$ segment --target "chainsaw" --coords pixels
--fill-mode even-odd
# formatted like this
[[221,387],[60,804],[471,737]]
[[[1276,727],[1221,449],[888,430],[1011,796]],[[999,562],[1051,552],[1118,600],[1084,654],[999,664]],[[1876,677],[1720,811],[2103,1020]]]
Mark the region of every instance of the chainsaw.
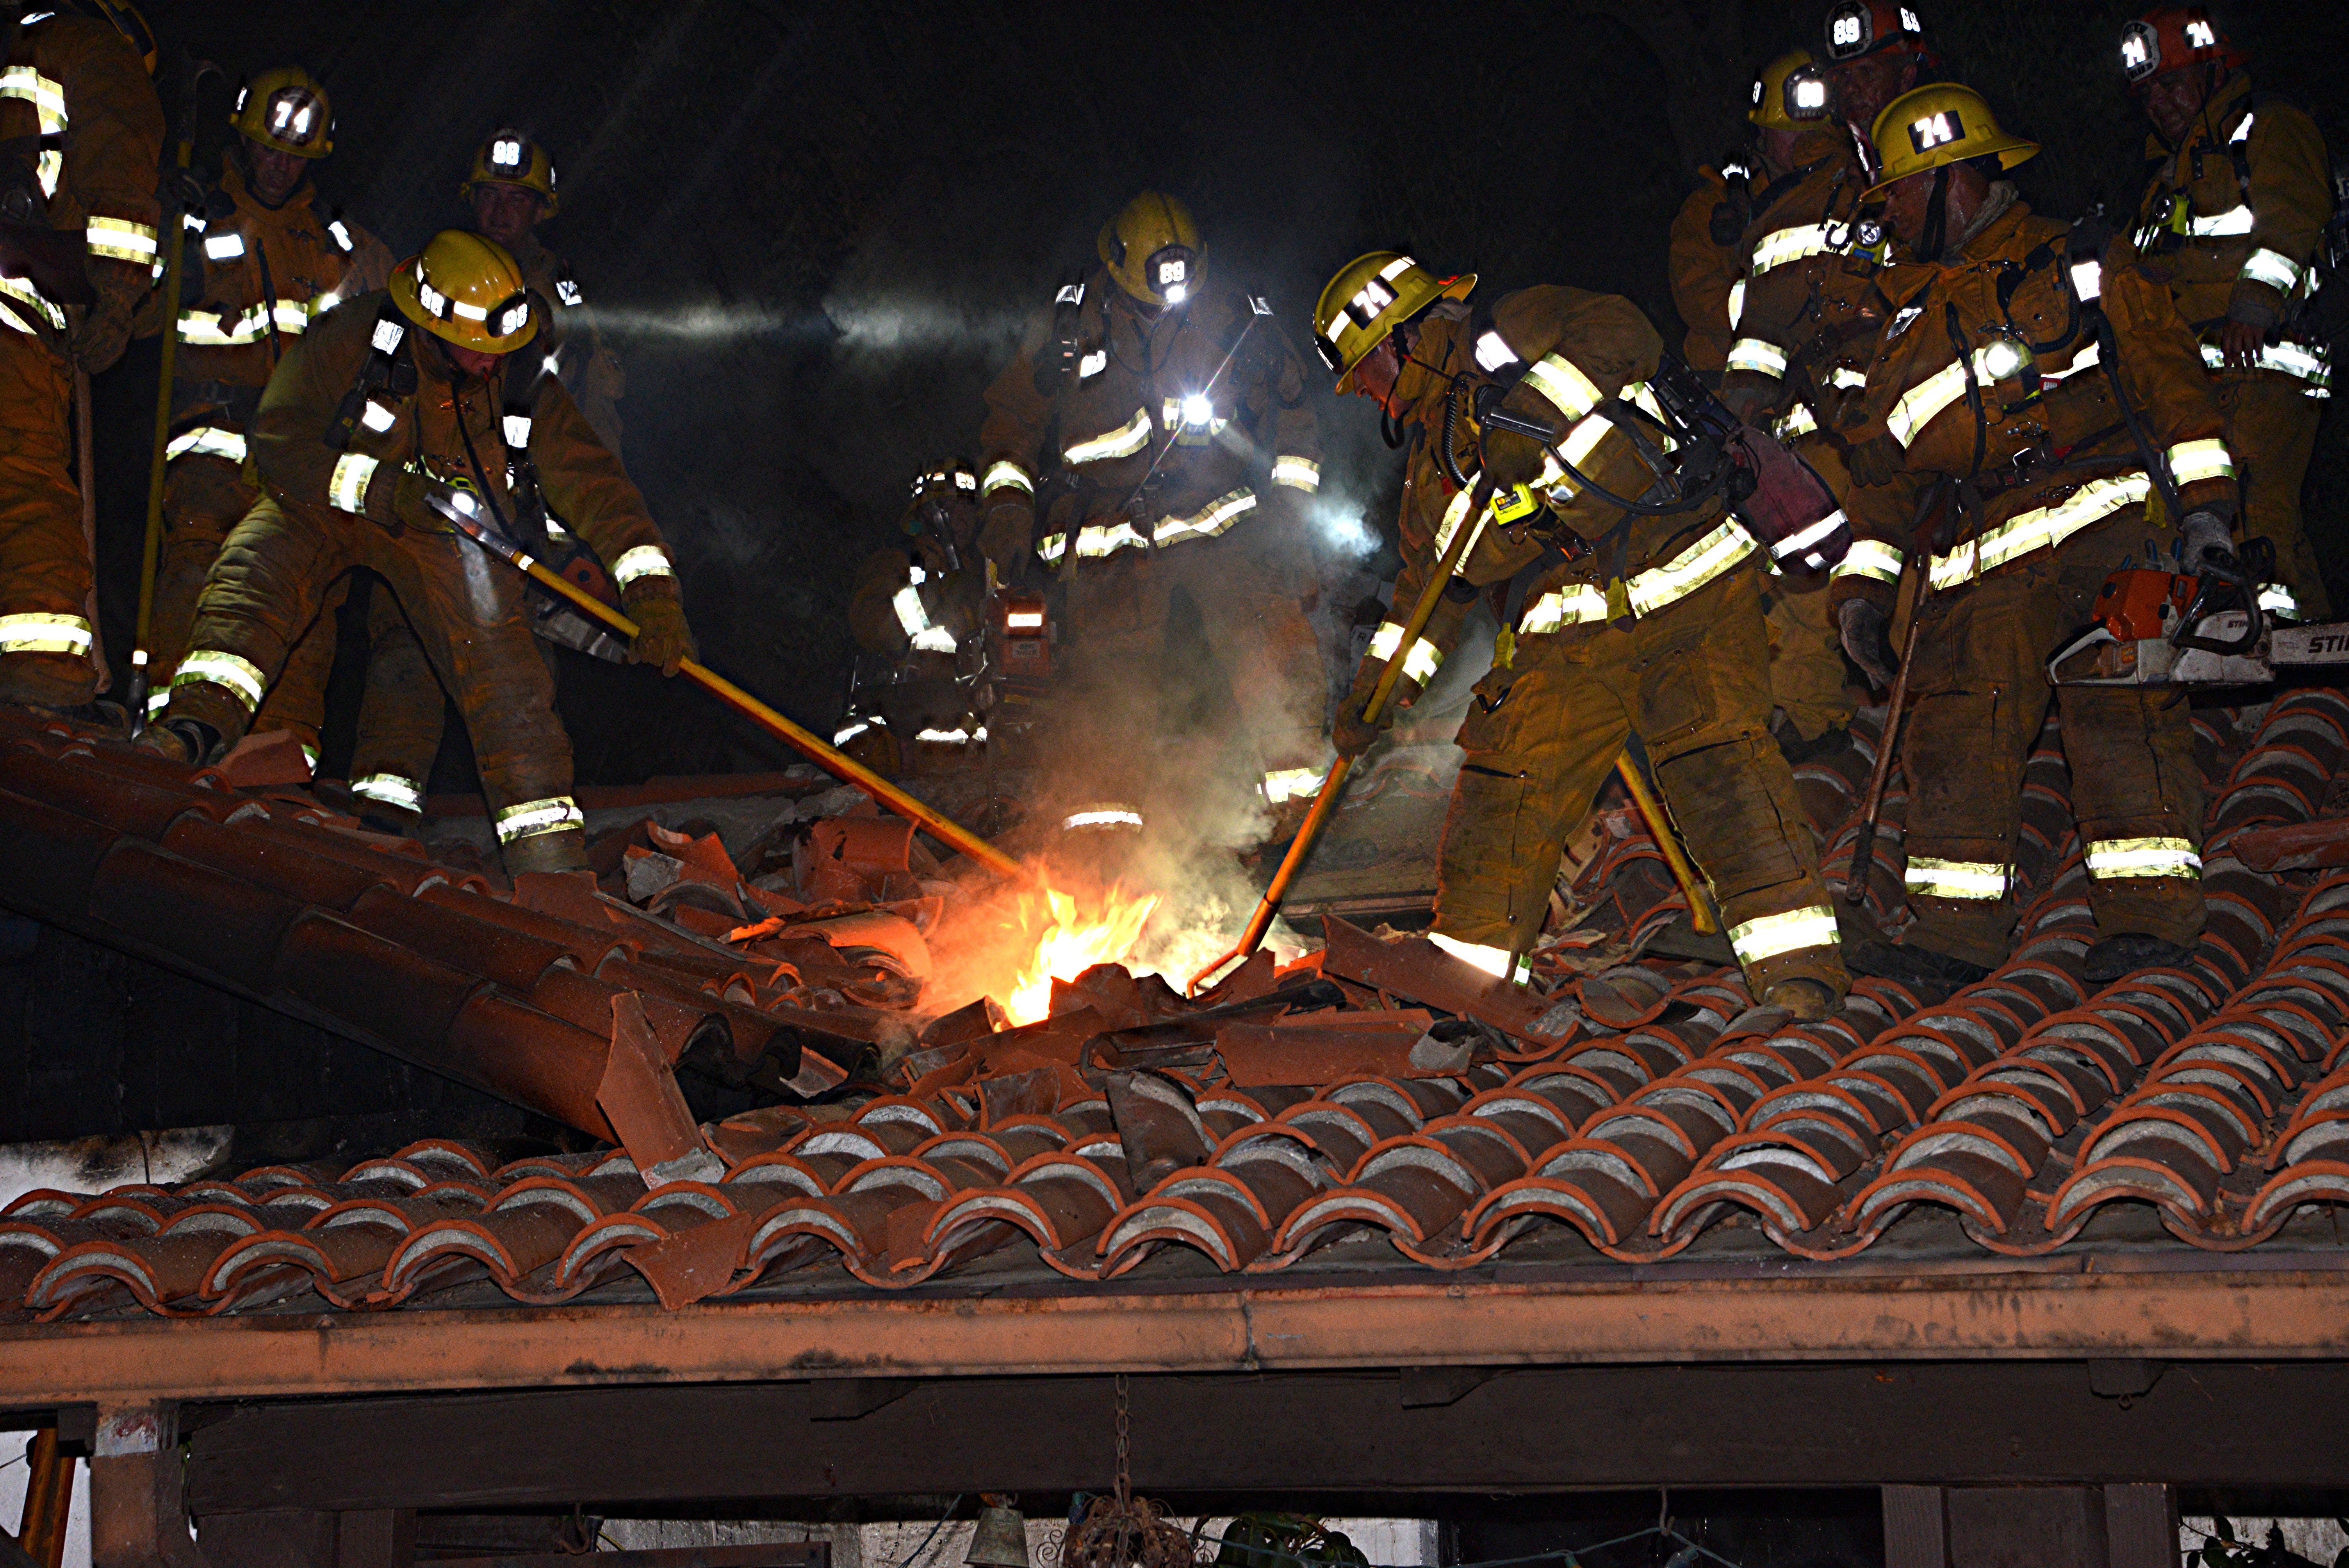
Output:
[[2285,601],[2271,598],[2265,585],[2273,570],[2273,544],[2263,538],[2247,541],[2239,557],[2206,557],[2195,573],[2164,569],[2149,546],[2147,567],[2124,566],[2109,576],[2092,606],[2092,620],[2063,641],[2047,659],[2048,678],[2055,686],[2208,687],[2261,685],[2273,680],[2277,667],[2349,664],[2349,623],[2302,625],[2271,619]]

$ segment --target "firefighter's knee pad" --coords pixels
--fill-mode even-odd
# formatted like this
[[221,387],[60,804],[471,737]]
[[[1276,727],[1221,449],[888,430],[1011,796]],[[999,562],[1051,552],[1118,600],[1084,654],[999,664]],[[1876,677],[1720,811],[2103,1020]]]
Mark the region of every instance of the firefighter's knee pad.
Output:
[[1775,742],[1761,735],[1743,735],[1734,740],[1679,753],[1657,764],[1657,775],[1673,818],[1700,869],[1724,901],[1816,873],[1817,850],[1785,761]]

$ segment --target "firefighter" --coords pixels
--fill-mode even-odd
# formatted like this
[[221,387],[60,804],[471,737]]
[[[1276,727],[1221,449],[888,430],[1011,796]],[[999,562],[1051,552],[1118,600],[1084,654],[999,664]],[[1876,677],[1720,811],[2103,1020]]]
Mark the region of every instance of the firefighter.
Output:
[[[322,203],[311,177],[332,150],[333,106],[322,86],[299,65],[264,71],[243,85],[230,119],[235,134],[215,184],[191,201],[182,295],[176,311],[177,346],[164,502],[165,537],[156,583],[150,652],[156,675],[150,714],[163,708],[200,593],[222,542],[261,493],[244,476],[248,426],[272,373],[313,321],[346,299],[383,287],[395,260],[378,238]],[[294,731],[315,766],[326,678],[333,662],[339,587],[266,697],[253,727]]]
[[[120,357],[158,258],[156,180],[164,120],[150,78],[155,45],[138,12],[116,0],[89,0],[21,18],[11,7],[0,27],[0,419],[9,437],[0,447],[0,701],[68,709],[90,704],[99,684],[91,542],[84,532],[81,481],[70,469],[75,375],[102,371]],[[69,313],[66,300],[90,298]]]
[[[988,535],[998,540],[1032,531],[1040,566],[1065,584],[1072,710],[1084,713],[1104,764],[1138,772],[1143,744],[1163,744],[1185,697],[1209,715],[1234,709],[1265,798],[1275,807],[1312,792],[1325,771],[1326,681],[1309,612],[1319,583],[1305,504],[1319,488],[1319,447],[1299,361],[1262,300],[1211,281],[1206,250],[1186,206],[1162,193],[1144,192],[1102,227],[1098,265],[1065,285],[987,394],[981,499]],[[1179,638],[1195,624],[1215,656],[1212,669],[1183,657]]]
[[1685,199],[1670,229],[1668,275],[1674,305],[1685,328],[1682,356],[1699,373],[1710,379],[1721,376],[1735,331],[1740,304],[1738,242],[1749,219],[1744,209],[1750,169],[1744,154],[1723,157],[1720,167],[1700,166],[1696,189]]
[[1913,7],[1889,0],[1842,0],[1829,11],[1823,31],[1825,70],[1835,116],[1846,125],[1856,146],[1866,139],[1884,108],[1897,98],[1939,77],[1940,59],[1925,39],[1923,26]]
[[[608,453],[619,458],[625,377],[617,356],[607,348],[571,266],[540,242],[534,229],[559,210],[554,165],[543,145],[521,129],[498,128],[481,145],[459,195],[473,208],[474,232],[495,242],[521,264],[542,329],[533,350],[563,384]],[[350,787],[364,820],[381,830],[413,832],[445,726],[446,702],[417,634],[393,596],[377,591],[367,605],[369,652]],[[532,621],[551,675],[560,677],[554,645],[603,656],[626,656],[616,643],[572,612],[537,596]],[[564,573],[609,601],[609,573],[591,550],[550,516],[547,533]]]
[[[1673,496],[1686,480],[1657,449],[1672,439],[1655,386],[1662,344],[1630,301],[1568,287],[1533,287],[1472,307],[1473,275],[1441,281],[1406,255],[1380,251],[1350,262],[1324,290],[1315,314],[1317,345],[1344,391],[1369,397],[1407,434],[1397,615],[1417,601],[1444,547],[1465,522],[1481,459],[1494,485],[1493,522],[1444,590],[1425,636],[1405,651],[1401,695],[1423,692],[1480,589],[1498,597],[1505,632],[1457,740],[1465,751],[1440,848],[1434,940],[1497,975],[1516,972],[1540,933],[1567,834],[1582,819],[1633,735],[1640,738],[1693,858],[1709,881],[1754,998],[1811,1020],[1825,1015],[1847,988],[1836,923],[1786,760],[1770,738],[1759,546],[1712,487]],[[1381,668],[1401,646],[1403,624],[1381,624],[1339,718],[1340,749],[1358,755],[1375,736],[1361,717]],[[1490,421],[1506,415],[1556,432],[1554,451]],[[1606,497],[1665,497],[1627,509]],[[1641,433],[1637,444],[1609,417],[1618,414]]]
[[2322,620],[2330,613],[2329,594],[2302,522],[2301,493],[2330,378],[2328,345],[2304,343],[2293,331],[2295,313],[2313,290],[2313,253],[2334,209],[2325,142],[2311,117],[2288,101],[2254,92],[2245,56],[2196,7],[2165,5],[2126,26],[2120,47],[2129,89],[2152,125],[2145,157],[2155,169],[2137,211],[2137,246],[2201,341],[2200,356],[2215,383],[2243,487],[2242,533],[2272,541],[2282,581],[2302,618]]
[[899,773],[917,760],[952,762],[987,738],[965,673],[977,652],[988,586],[1017,562],[1011,551],[1000,561],[986,557],[981,545],[977,470],[968,462],[958,461],[916,476],[901,525],[905,543],[871,553],[859,566],[850,597],[850,624],[858,647],[849,707],[837,733],[847,735],[885,772]]
[[543,504],[613,563],[625,609],[640,627],[628,656],[673,676],[693,651],[670,559],[638,493],[534,351],[537,313],[513,259],[480,235],[448,230],[397,268],[388,290],[359,296],[312,325],[271,378],[248,438],[264,495],[230,536],[204,591],[160,725],[148,732],[154,748],[193,761],[242,736],[298,632],[315,616],[328,585],[354,565],[387,579],[467,724],[508,872],[579,871],[586,866],[582,813],[573,799],[571,747],[552,707],[552,681],[532,642],[525,581],[448,525],[433,502],[470,511],[540,552]]
[[[1928,579],[1909,676],[1907,889],[1915,918],[1902,944],[1853,944],[1855,967],[1909,983],[1964,984],[2003,959],[2014,920],[2013,855],[2025,761],[2054,696],[2042,663],[2063,634],[2083,622],[2109,573],[2137,549],[2176,551],[2189,564],[2229,547],[2236,483],[2217,402],[2169,293],[2137,271],[2127,246],[2035,215],[2000,174],[2036,154],[2036,145],[2004,133],[1981,95],[1952,83],[1921,88],[1889,105],[1873,129],[1890,226],[1918,258],[1882,279],[1890,306],[1860,407],[1846,414],[1857,542],[1831,583],[1845,647],[1879,686],[1893,676],[1885,627],[1904,562]],[[2066,687],[2058,707],[2098,936],[2085,961],[2088,976],[2106,981],[2141,965],[2180,961],[2204,923],[2199,872],[2203,800],[2188,709],[2168,694],[2134,688]]]

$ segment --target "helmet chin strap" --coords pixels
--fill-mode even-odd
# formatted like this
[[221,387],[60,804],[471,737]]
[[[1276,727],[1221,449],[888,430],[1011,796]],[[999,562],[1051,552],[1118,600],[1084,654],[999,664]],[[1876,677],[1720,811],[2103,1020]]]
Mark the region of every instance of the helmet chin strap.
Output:
[[1944,163],[1937,168],[1917,252],[1918,261],[1925,263],[1936,263],[1942,260],[1949,238],[1948,199],[1951,165]]

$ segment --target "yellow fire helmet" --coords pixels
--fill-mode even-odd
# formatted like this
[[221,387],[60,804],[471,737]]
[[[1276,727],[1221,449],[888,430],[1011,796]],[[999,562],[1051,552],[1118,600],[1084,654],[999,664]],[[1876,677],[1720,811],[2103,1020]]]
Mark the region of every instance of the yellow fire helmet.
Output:
[[325,89],[307,70],[298,65],[274,67],[248,79],[241,88],[230,122],[236,132],[261,146],[307,159],[323,159],[331,152],[332,108]]
[[1179,305],[1196,295],[1204,281],[1207,255],[1191,212],[1181,201],[1158,191],[1144,191],[1102,228],[1097,243],[1100,259],[1116,282],[1130,296],[1154,306]]
[[1771,61],[1751,83],[1747,119],[1760,129],[1795,131],[1827,119],[1828,95],[1826,78],[1808,49],[1795,49]]
[[523,347],[535,335],[536,324],[521,269],[508,252],[492,241],[467,231],[450,229],[436,234],[419,255],[402,263],[390,280],[388,289],[402,314],[422,329],[460,347],[501,355]]
[[535,191],[542,200],[542,219],[554,216],[559,206],[554,166],[543,146],[523,130],[508,127],[495,129],[479,148],[471,172],[460,190],[460,198],[470,202],[477,188],[485,184],[504,184]]
[[59,9],[109,23],[129,41],[135,52],[141,56],[147,73],[152,77],[158,67],[159,48],[151,29],[138,6],[126,0],[67,0]]
[[1892,101],[1877,119],[1871,132],[1881,176],[1862,200],[1871,200],[1908,175],[1987,156],[1997,156],[2002,169],[2011,169],[2036,155],[2040,145],[2002,132],[1985,99],[1972,88],[1955,83],[1934,83],[1916,88]]
[[1321,293],[1313,315],[1314,344],[1324,363],[1338,377],[1337,389],[1341,395],[1350,391],[1354,368],[1393,331],[1441,299],[1464,300],[1478,281],[1473,273],[1441,280],[1408,255],[1391,250],[1362,254],[1340,270]]

